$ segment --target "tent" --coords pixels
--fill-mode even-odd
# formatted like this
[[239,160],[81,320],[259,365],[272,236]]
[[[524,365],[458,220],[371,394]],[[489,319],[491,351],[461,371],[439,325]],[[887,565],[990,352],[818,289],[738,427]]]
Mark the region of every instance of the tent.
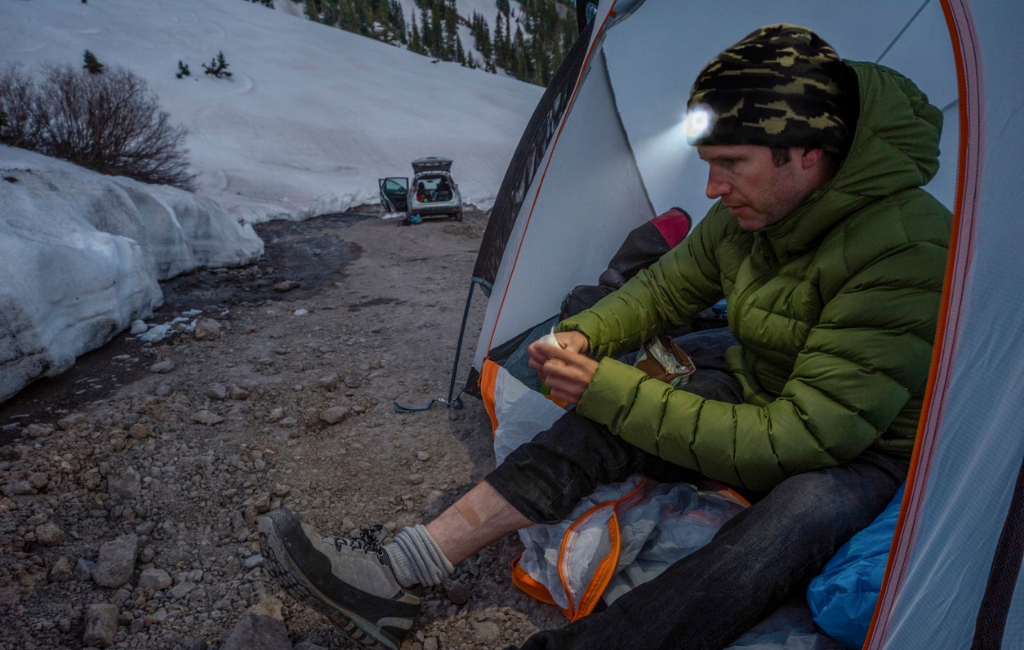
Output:
[[896,69],[913,79],[945,114],[941,170],[927,189],[954,211],[954,229],[928,393],[885,581],[866,649],[1024,648],[1024,593],[1020,569],[1024,545],[1024,347],[1024,269],[1017,250],[1024,239],[1024,221],[1014,213],[1024,202],[1017,157],[1024,151],[1024,4],[1007,0],[863,0],[859,2],[624,0],[580,1],[579,14],[591,18],[534,113],[506,175],[485,234],[471,283],[489,296],[467,390],[474,392],[488,372],[488,354],[557,313],[561,299],[573,285],[593,283],[628,231],[675,204],[699,218],[711,203],[703,196],[706,171],[680,135],[680,121],[690,83],[711,56],[761,25],[786,22],[814,28],[847,59],[875,61]]

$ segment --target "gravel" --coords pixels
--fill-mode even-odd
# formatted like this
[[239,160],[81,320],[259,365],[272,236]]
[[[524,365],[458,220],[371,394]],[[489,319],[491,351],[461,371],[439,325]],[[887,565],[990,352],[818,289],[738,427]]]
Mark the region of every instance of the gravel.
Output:
[[[447,393],[465,295],[487,214],[468,212],[463,223],[431,222],[404,229],[381,219],[295,222],[258,228],[268,245],[268,257],[251,267],[201,272],[183,280],[219,296],[216,302],[185,304],[203,294],[178,295],[166,284],[167,303],[181,311],[161,315],[169,320],[192,308],[202,309],[201,340],[184,330],[157,344],[118,350],[120,337],[110,344],[113,358],[131,357],[142,370],[88,403],[74,402],[74,384],[18,422],[0,455],[0,650],[58,648],[206,648],[223,645],[243,620],[256,631],[267,621],[255,618],[271,597],[280,600],[279,628],[293,647],[357,649],[317,613],[293,601],[265,574],[255,526],[258,515],[271,509],[287,506],[326,535],[343,534],[379,522],[392,534],[402,526],[429,521],[493,467],[489,420],[480,402],[468,396],[459,412],[440,406],[413,414],[396,414],[393,402],[415,407]],[[522,548],[513,534],[459,566],[447,585],[427,590],[418,624],[402,650],[495,649],[518,643],[537,630],[566,624],[560,612],[525,596],[510,583],[509,566]],[[470,314],[467,340],[475,340],[485,300],[477,300]],[[344,246],[349,258],[343,263],[329,264],[331,251]],[[473,352],[467,343],[458,377],[463,381]],[[309,268],[295,268],[293,257],[309,256]],[[4,406],[17,413],[19,395]],[[287,291],[273,289],[281,281],[294,283]]]

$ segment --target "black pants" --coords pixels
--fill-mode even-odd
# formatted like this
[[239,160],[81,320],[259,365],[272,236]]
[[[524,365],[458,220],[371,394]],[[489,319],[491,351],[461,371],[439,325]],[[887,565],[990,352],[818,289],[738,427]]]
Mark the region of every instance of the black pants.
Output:
[[[708,545],[674,564],[661,575],[616,600],[607,610],[591,615],[564,628],[537,633],[523,646],[523,650],[555,649],[718,650],[760,621],[817,573],[843,543],[868,524],[885,508],[906,476],[907,464],[870,451],[845,465],[804,473],[787,479],[765,495],[754,495],[754,504],[728,522]],[[517,448],[485,480],[524,516],[539,524],[562,521],[581,498],[591,493],[600,484],[618,482],[637,472],[662,481],[692,481],[696,473],[671,464],[623,441],[602,426],[570,411],[534,440]],[[742,402],[738,384],[721,362],[721,353],[734,342],[728,332],[718,330],[681,336],[677,341],[700,369],[682,389],[721,401]]]

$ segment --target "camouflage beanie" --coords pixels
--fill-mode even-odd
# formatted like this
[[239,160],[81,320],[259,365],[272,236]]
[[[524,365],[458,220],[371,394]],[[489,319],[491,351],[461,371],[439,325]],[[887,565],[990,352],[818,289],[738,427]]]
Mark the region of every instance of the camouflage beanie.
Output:
[[842,82],[846,67],[832,47],[812,31],[798,26],[779,24],[761,28],[722,52],[701,71],[693,85],[688,103],[687,138],[691,145],[753,144],[774,147],[813,147],[840,153],[847,145],[848,131],[844,118]]

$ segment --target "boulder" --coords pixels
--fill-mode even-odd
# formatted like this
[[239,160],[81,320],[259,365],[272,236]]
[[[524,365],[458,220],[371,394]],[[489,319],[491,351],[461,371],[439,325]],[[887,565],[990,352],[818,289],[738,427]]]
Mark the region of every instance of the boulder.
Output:
[[86,627],[83,639],[85,644],[101,648],[105,648],[113,645],[118,625],[118,609],[116,605],[104,603],[89,605],[86,609]]
[[156,591],[166,589],[172,585],[173,580],[166,570],[155,568],[150,568],[142,571],[137,585],[142,588],[148,588]]
[[222,332],[222,327],[220,323],[214,319],[210,318],[198,318],[193,333],[195,339],[201,341],[209,341],[214,340],[220,337]]
[[36,527],[35,532],[38,543],[43,546],[50,547],[59,545],[63,542],[64,536],[63,530],[58,526],[51,522],[47,522]]
[[220,646],[220,650],[293,650],[281,613],[282,603],[272,596],[265,596],[242,615],[224,643]]
[[124,467],[107,474],[107,486],[109,495],[118,497],[126,501],[130,501],[137,498],[141,495],[142,489],[141,476],[134,468],[128,467]]
[[349,413],[349,409],[344,406],[334,406],[327,409],[321,413],[320,418],[322,421],[329,425],[333,425],[339,423],[345,419]]
[[133,572],[139,549],[138,535],[128,534],[100,546],[99,557],[92,571],[92,577],[95,583],[104,587],[119,587],[129,582]]

